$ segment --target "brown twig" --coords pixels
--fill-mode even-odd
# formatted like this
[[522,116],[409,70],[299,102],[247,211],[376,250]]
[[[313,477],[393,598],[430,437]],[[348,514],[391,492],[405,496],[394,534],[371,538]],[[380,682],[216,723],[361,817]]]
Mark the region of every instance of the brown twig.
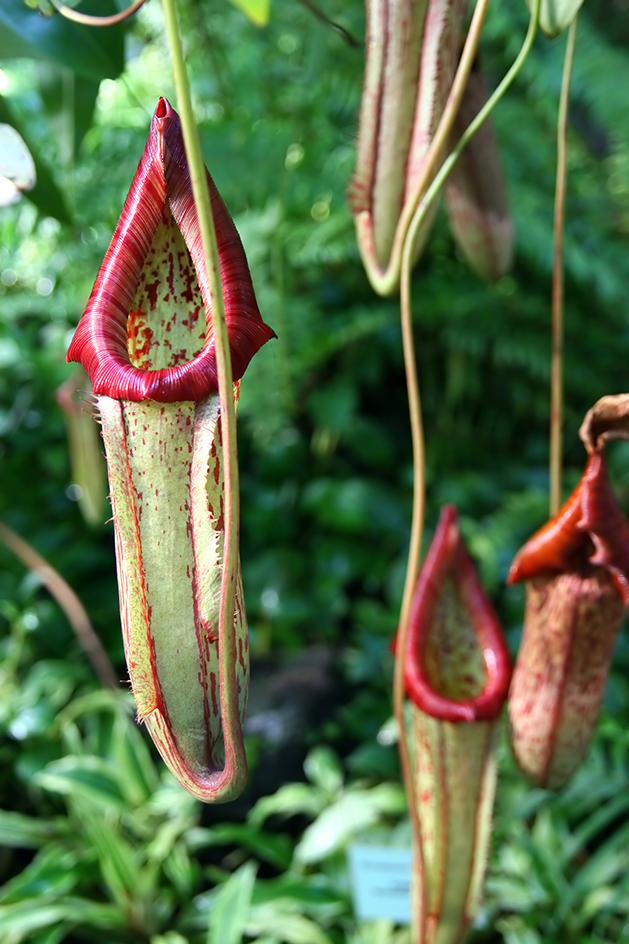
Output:
[[24,540],[4,523],[0,522],[0,539],[26,567],[36,574],[64,612],[76,636],[77,640],[91,663],[94,670],[104,686],[117,689],[118,685],[117,675],[103,646],[92,626],[86,610],[73,590],[57,571]]
[[314,15],[316,19],[335,30],[345,41],[350,48],[361,48],[364,44],[355,37],[347,29],[337,22],[333,20],[311,0],[299,0],[300,3]]

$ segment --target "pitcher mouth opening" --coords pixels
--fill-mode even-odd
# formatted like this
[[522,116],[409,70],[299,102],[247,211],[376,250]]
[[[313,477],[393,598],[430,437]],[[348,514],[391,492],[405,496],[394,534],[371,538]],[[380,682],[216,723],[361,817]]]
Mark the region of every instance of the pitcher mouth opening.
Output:
[[[163,98],[158,103],[146,146],[114,235],[68,353],[68,360],[83,363],[96,394],[131,401],[153,400],[158,402],[199,401],[219,390],[212,318],[212,303],[202,241],[179,119],[169,103]],[[216,231],[223,296],[234,381],[241,378],[255,352],[275,334],[261,319],[242,243],[225,206],[209,174],[207,178]]]
[[[410,628],[405,662],[406,688],[410,699],[425,713],[440,720],[452,722],[470,722],[495,719],[499,715],[507,695],[511,676],[511,665],[505,641],[496,615],[483,590],[473,564],[460,538],[455,508],[449,506],[443,509],[436,533],[420,574],[410,615]],[[436,639],[431,653],[430,637],[439,630],[435,623],[453,618],[467,627],[462,635],[458,630],[450,640]],[[449,608],[459,610],[445,615],[438,612],[443,596],[449,599]]]

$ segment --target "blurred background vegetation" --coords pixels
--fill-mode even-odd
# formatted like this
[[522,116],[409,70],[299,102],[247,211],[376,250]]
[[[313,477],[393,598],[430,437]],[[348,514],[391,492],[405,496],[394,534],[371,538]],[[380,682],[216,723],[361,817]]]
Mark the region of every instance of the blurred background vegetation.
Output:
[[[409,530],[411,491],[410,445],[397,306],[372,295],[359,260],[344,193],[352,170],[363,65],[364,10],[361,0],[321,0],[321,10],[345,32],[329,26],[307,0],[273,0],[268,23],[261,27],[225,0],[180,0],[181,19],[205,158],[245,243],[263,316],[279,336],[255,357],[242,383],[240,423],[243,576],[251,631],[252,689],[246,732],[252,779],[244,798],[221,808],[202,808],[174,782],[133,720],[132,702],[101,689],[60,608],[6,548],[0,546],[0,940],[3,944],[107,941],[116,944],[239,944],[403,944],[408,934],[384,921],[363,924],[353,916],[345,852],[353,839],[405,846],[409,838],[390,717],[391,641],[397,617]],[[0,0],[0,120],[16,126],[37,158],[38,187],[0,213],[0,517],[45,556],[78,593],[122,680],[126,678],[119,625],[111,522],[88,528],[79,512],[57,389],[71,374],[64,355],[118,218],[160,94],[174,100],[160,6],[151,0],[129,26],[93,32],[40,16],[16,0]],[[549,324],[556,113],[565,40],[539,40],[513,89],[494,114],[517,234],[516,268],[495,285],[485,285],[464,266],[441,214],[414,279],[414,305],[428,454],[428,533],[443,502],[457,503],[466,538],[516,651],[522,618],[523,591],[503,586],[510,558],[547,515]],[[580,774],[558,795],[525,786],[504,747],[486,904],[470,940],[511,944],[629,942],[629,645],[625,634],[619,641],[597,740]],[[604,393],[626,391],[629,356],[629,20],[626,0],[586,0],[579,31],[570,120],[566,252],[566,493],[585,463],[576,431],[585,410]],[[491,8],[482,42],[482,67],[494,87],[514,59],[526,29],[527,11],[521,0],[502,0]],[[609,449],[612,476],[622,503],[629,511],[629,448],[619,444]],[[112,0],[86,0],[80,8],[101,13],[115,8]]]

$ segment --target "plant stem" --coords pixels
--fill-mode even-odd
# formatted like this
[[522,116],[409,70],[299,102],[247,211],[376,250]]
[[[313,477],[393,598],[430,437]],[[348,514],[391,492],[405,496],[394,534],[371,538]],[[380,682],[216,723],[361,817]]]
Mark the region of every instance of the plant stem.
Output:
[[401,268],[400,301],[402,340],[410,419],[413,460],[413,499],[410,544],[400,617],[397,636],[393,694],[394,711],[399,730],[399,750],[405,789],[408,802],[414,841],[414,869],[419,876],[420,896],[414,903],[421,913],[412,915],[412,924],[415,929],[420,929],[420,936],[414,944],[421,944],[424,940],[426,913],[423,852],[419,822],[419,812],[416,807],[411,760],[406,731],[404,712],[405,679],[404,673],[410,611],[420,560],[425,504],[425,457],[421,402],[414,343],[411,296],[412,241],[408,238],[404,245]]
[[[399,728],[399,745],[402,770],[413,830],[415,850],[415,869],[421,877],[421,894],[418,904],[422,914],[413,916],[414,927],[420,929],[421,936],[415,944],[422,944],[425,936],[426,904],[423,877],[424,864],[419,821],[419,812],[416,808],[412,783],[412,769],[404,716],[404,665],[409,619],[413,595],[419,569],[424,520],[425,498],[425,451],[421,404],[412,321],[411,286],[412,251],[415,235],[432,200],[436,198],[452,167],[470,139],[515,79],[531,49],[537,30],[541,0],[535,0],[527,32],[518,56],[503,80],[465,132],[455,148],[444,163],[421,199],[405,234],[400,265],[400,303],[402,336],[412,438],[414,487],[411,531],[406,575],[397,636],[393,699],[394,712]],[[459,80],[460,67],[455,80]]]
[[109,16],[96,16],[82,13],[55,0],[53,0],[53,4],[59,13],[65,18],[79,24],[94,27],[106,27],[115,25],[124,21],[131,16],[144,4],[145,0],[136,0],[126,9],[116,14]]
[[176,0],[162,0],[184,140],[203,245],[210,290],[221,413],[221,428],[225,471],[223,567],[219,619],[220,700],[225,747],[225,766],[220,782],[216,787],[216,800],[231,799],[241,791],[246,780],[246,760],[241,730],[236,679],[236,653],[233,629],[235,595],[238,561],[239,529],[239,486],[235,411],[231,360],[220,274],[220,266],[212,211],[197,125],[195,121],[177,17]]
[[91,663],[103,686],[119,690],[118,678],[107,653],[92,626],[88,615],[77,595],[59,573],[21,537],[5,524],[0,521],[0,539],[25,566],[38,576],[41,582],[58,603],[68,620],[80,645]]
[[551,386],[550,445],[549,471],[550,485],[549,509],[551,518],[558,512],[561,503],[562,483],[563,373],[563,364],[564,304],[563,233],[564,228],[567,167],[567,130],[570,87],[576,41],[578,15],[574,16],[568,31],[559,105],[557,135],[557,162],[554,219],[554,249],[552,295]]

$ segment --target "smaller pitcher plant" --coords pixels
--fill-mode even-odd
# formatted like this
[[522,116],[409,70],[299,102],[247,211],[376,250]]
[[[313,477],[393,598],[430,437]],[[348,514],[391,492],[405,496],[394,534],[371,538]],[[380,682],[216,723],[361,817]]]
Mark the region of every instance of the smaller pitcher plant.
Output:
[[516,760],[526,775],[539,786],[559,787],[576,771],[584,756],[594,732],[616,639],[629,604],[629,527],[605,474],[604,437],[593,447],[579,485],[553,519],[528,541],[513,561],[508,582],[526,581],[527,597],[524,629],[509,699],[512,744]]
[[499,717],[507,695],[511,674],[510,660],[498,619],[482,588],[474,566],[461,540],[455,508],[445,507],[417,582],[411,613],[407,649],[403,657],[407,692],[411,702],[410,746],[413,763],[414,810],[418,820],[419,849],[415,849],[413,919],[415,941],[442,944],[460,944],[478,910],[488,853],[497,773],[495,746]]
[[[237,572],[233,620],[224,639],[219,634],[223,563],[225,485],[211,298],[200,230],[178,116],[163,97],[155,110],[148,141],[114,235],[67,356],[83,364],[91,380],[105,443],[114,520],[121,618],[127,664],[139,714],[169,768],[190,792],[206,802],[229,799],[243,788],[246,771],[241,725],[248,693],[248,635],[239,567]],[[242,245],[229,215],[208,173],[208,182],[215,222],[236,400],[240,380],[253,354],[275,334],[261,319]]]

